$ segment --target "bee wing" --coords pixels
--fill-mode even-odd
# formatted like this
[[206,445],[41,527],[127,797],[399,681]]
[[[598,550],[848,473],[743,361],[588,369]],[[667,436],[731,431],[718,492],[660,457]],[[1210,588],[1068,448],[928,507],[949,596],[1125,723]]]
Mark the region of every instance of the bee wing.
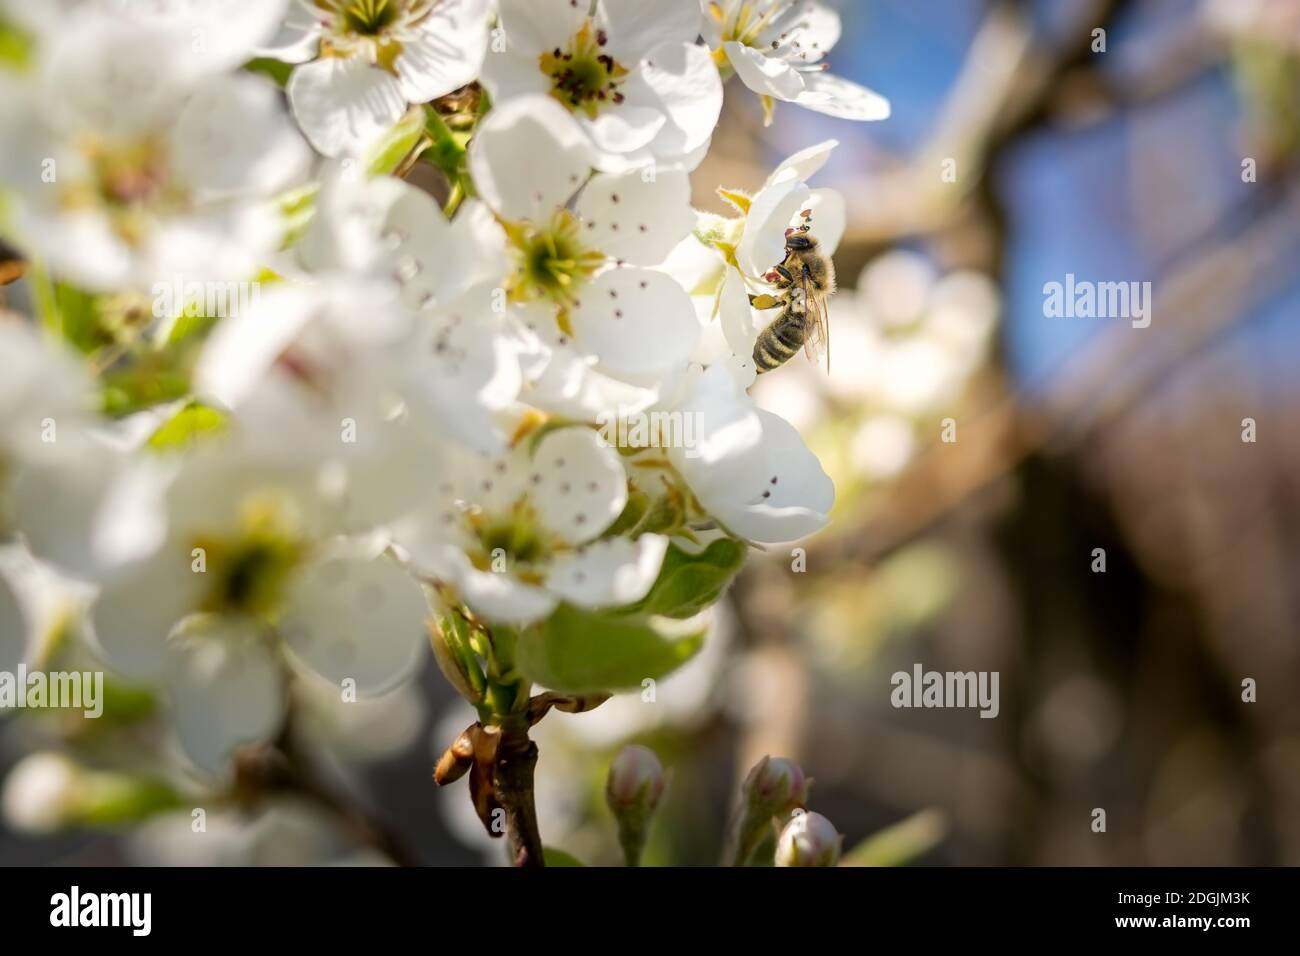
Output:
[[827,368],[829,372],[829,325],[826,298],[817,289],[813,288],[805,275],[800,278],[805,305],[808,332],[805,344],[805,353],[810,360],[815,362],[824,351],[827,359]]

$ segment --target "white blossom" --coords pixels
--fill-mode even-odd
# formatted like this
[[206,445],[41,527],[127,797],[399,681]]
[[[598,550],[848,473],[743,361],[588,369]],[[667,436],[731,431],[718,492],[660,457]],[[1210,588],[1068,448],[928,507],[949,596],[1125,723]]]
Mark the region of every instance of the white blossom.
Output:
[[735,71],[745,86],[762,97],[770,124],[772,101],[788,102],[838,118],[862,121],[882,120],[890,116],[890,104],[884,97],[851,81],[827,73],[824,58],[840,39],[841,27],[839,13],[817,0],[700,0],[705,13],[705,38],[717,57]]
[[587,5],[563,0],[500,0],[499,9],[506,50],[488,55],[481,79],[499,105],[528,94],[547,94],[567,109],[595,149],[594,164],[602,170],[617,172],[645,166],[694,168],[703,159],[723,104],[721,79],[707,49],[697,44],[702,20],[695,0],[662,0],[650,5],[638,0],[599,0],[591,17]]
[[225,447],[198,451],[177,466],[147,469],[166,473],[130,475],[106,521],[129,527],[101,531],[101,546],[113,549],[118,569],[105,579],[93,610],[96,641],[114,667],[131,678],[157,682],[169,691],[182,743],[198,765],[217,770],[238,745],[266,739],[277,729],[284,705],[282,647],[303,666],[337,683],[350,678],[361,693],[382,693],[410,672],[419,654],[425,603],[418,587],[384,551],[382,540],[342,540],[331,533],[326,510],[314,486],[292,471],[254,465]]
[[669,448],[669,458],[705,510],[733,535],[758,543],[782,543],[796,541],[826,526],[835,495],[835,487],[793,426],[774,413],[756,407],[725,365],[719,364],[695,375],[684,388],[673,409],[698,418],[700,435],[691,448]]
[[397,539],[424,573],[451,586],[471,608],[490,619],[522,624],[546,617],[561,600],[592,608],[623,606],[641,599],[656,579],[668,542],[660,535],[602,538],[603,533],[619,516],[627,502],[627,476],[618,454],[587,427],[569,427],[546,432],[533,447],[525,440],[505,457],[445,456],[435,500],[397,532]]
[[188,281],[249,279],[284,236],[275,196],[306,173],[310,152],[281,108],[274,84],[254,75],[213,73],[211,62],[189,56],[190,41],[182,31],[103,17],[92,9],[76,15],[42,47],[36,71],[0,108],[0,134],[7,146],[0,160],[0,184],[12,201],[5,228],[13,240],[59,276],[94,291],[146,291],[179,275]]
[[472,82],[480,72],[488,42],[488,0],[294,0],[280,32],[262,52],[295,66],[286,88],[293,113],[308,139],[319,152],[330,157],[359,155],[402,117],[409,105],[429,102]]
[[512,100],[496,108],[482,124],[470,148],[470,168],[482,196],[505,224],[514,266],[504,281],[513,301],[544,303],[550,308],[564,344],[571,339],[579,350],[596,358],[601,369],[620,375],[654,375],[686,360],[693,348],[699,329],[687,293],[666,275],[653,269],[690,230],[689,180],[682,170],[664,170],[651,177],[638,172],[592,173],[594,154],[574,119],[550,98],[533,96]]

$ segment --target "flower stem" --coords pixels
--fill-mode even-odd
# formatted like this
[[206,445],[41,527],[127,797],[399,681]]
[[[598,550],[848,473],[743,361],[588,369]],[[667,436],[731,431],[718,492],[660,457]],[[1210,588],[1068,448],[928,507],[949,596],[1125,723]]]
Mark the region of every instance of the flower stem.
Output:
[[530,739],[526,728],[503,729],[502,737],[497,753],[495,775],[497,798],[505,812],[506,829],[512,864],[517,867],[540,867],[545,865],[543,847],[538,826],[534,795],[534,772],[538,757],[538,747]]
[[452,181],[451,192],[444,206],[444,214],[446,218],[451,219],[459,208],[466,196],[463,184],[461,178],[457,178]]

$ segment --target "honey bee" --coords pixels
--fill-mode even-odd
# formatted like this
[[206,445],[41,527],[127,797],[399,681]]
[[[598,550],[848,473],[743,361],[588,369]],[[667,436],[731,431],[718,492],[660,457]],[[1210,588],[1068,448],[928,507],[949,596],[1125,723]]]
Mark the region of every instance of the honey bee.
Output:
[[759,310],[782,308],[781,314],[760,333],[754,347],[753,360],[758,374],[775,369],[786,363],[803,347],[813,361],[821,350],[825,350],[829,370],[829,334],[827,300],[835,291],[836,283],[833,263],[821,250],[819,241],[810,234],[811,209],[800,213],[804,223],[786,231],[785,258],[763,277],[777,290],[778,295],[750,296],[750,303]]

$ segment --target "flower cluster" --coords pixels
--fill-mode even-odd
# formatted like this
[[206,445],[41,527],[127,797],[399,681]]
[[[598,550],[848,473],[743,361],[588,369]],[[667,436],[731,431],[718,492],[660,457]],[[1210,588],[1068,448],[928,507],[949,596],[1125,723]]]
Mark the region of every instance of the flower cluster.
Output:
[[[159,692],[187,756],[201,769],[221,773],[244,745],[275,739],[293,705],[295,682],[323,679],[360,694],[386,692],[413,673],[432,628],[436,662],[485,719],[524,712],[534,683],[564,694],[607,693],[667,674],[698,648],[704,613],[741,565],[747,547],[796,541],[826,524],[835,489],[793,426],[751,400],[753,346],[763,320],[747,298],[767,292],[790,229],[809,222],[829,256],[844,230],[844,202],[832,191],[806,186],[834,143],[797,153],[752,197],[729,191],[737,219],[697,214],[688,177],[708,151],[729,73],[763,96],[858,120],[885,116],[885,101],[820,69],[839,31],[836,16],[816,2],[662,0],[229,0],[134,3],[88,0],[77,5],[0,3],[0,230],[26,266],[7,301],[38,321],[0,314],[0,538],[86,586],[71,629],[118,674]],[[14,576],[0,566],[0,665],[34,654],[46,639]]]

